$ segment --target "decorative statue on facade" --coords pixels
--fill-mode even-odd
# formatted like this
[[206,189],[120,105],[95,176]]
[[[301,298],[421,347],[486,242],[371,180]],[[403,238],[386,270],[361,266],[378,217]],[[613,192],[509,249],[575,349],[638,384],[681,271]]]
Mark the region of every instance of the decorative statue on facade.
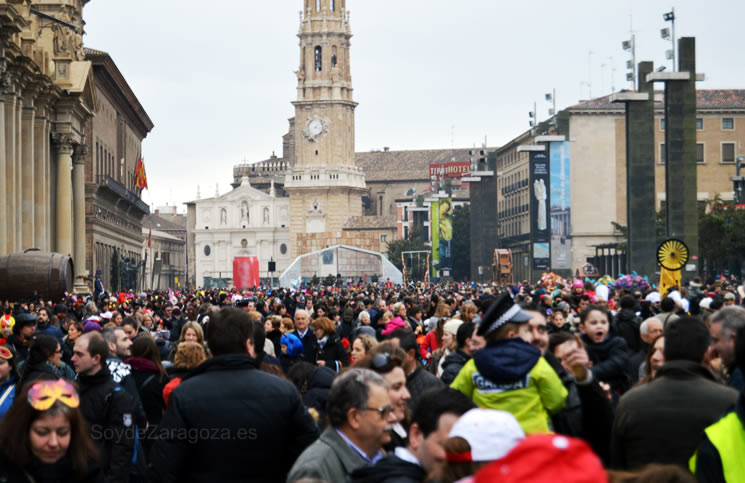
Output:
[[547,196],[545,182],[541,179],[534,182],[534,193],[535,197],[538,202],[537,225],[538,230],[543,231],[547,229],[547,209],[546,204]]

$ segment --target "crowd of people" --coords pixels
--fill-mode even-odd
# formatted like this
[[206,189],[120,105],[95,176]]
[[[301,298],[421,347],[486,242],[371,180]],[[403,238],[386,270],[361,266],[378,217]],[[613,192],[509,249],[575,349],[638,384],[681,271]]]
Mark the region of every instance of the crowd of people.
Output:
[[2,302],[0,364],[0,482],[259,481],[272,482],[604,482],[745,482],[745,288],[735,277],[704,280],[697,278],[662,295],[651,286],[624,286],[578,279],[552,285],[437,284],[326,286],[279,289],[99,293],[47,302],[32,294],[27,300]]

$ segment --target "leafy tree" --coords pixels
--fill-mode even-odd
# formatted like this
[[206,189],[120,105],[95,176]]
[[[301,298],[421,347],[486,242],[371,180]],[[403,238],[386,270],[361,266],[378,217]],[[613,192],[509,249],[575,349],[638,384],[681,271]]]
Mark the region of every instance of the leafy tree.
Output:
[[451,250],[453,262],[453,271],[452,275],[455,280],[462,280],[470,277],[471,256],[470,219],[470,205],[456,206],[453,213],[453,237],[451,241]]
[[[403,271],[403,265],[401,259],[402,252],[413,251],[427,251],[431,249],[424,244],[422,231],[418,229],[413,231],[408,239],[404,240],[395,240],[388,243],[386,254],[390,262],[399,269]],[[423,267],[407,267],[408,271],[408,278],[419,280],[423,279]]]
[[707,271],[711,274],[723,273],[728,270],[739,275],[745,258],[745,210],[737,210],[733,202],[726,202],[716,199],[707,203],[708,207],[708,212],[699,215],[699,255],[706,264]]

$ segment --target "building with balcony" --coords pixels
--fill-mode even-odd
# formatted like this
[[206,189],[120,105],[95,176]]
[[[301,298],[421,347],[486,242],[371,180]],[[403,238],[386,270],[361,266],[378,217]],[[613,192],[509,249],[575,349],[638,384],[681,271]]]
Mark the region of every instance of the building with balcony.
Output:
[[[135,166],[142,153],[142,141],[153,128],[152,122],[111,57],[105,52],[85,48],[85,57],[92,65],[98,105],[98,113],[89,124],[86,134],[88,153],[85,169],[86,225],[86,270],[92,279],[98,269],[102,271],[102,280],[106,289],[141,289],[142,276],[133,277],[129,272],[135,270],[142,274],[143,217],[149,213],[149,206],[140,199],[141,191],[135,185]],[[118,273],[113,273],[115,253],[119,262],[116,266]]]

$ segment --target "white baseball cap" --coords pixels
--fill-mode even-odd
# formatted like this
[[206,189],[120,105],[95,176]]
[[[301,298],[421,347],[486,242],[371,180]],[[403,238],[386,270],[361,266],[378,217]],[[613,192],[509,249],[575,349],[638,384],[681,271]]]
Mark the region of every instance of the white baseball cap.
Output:
[[498,460],[504,456],[526,436],[516,418],[509,412],[498,410],[477,408],[470,410],[461,416],[452,427],[448,437],[460,437],[466,440],[471,448],[471,461],[477,461],[481,462]]

